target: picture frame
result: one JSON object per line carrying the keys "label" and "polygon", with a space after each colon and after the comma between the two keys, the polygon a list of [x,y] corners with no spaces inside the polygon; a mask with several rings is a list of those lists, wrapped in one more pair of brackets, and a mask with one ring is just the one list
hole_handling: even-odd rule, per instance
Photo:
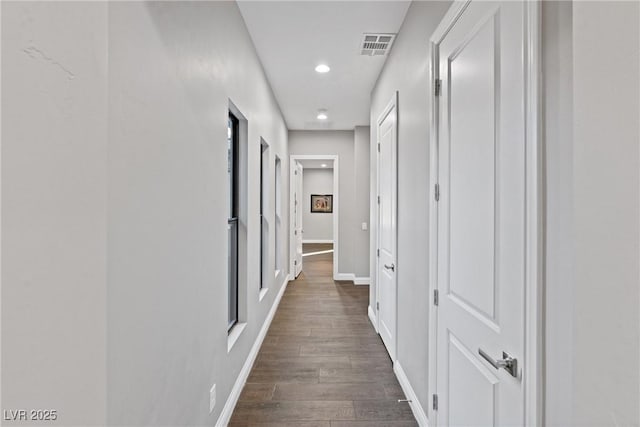
{"label": "picture frame", "polygon": [[317,195],[313,194],[309,197],[311,197],[310,204],[311,209],[311,213],[333,213],[333,195],[329,194],[330,195]]}

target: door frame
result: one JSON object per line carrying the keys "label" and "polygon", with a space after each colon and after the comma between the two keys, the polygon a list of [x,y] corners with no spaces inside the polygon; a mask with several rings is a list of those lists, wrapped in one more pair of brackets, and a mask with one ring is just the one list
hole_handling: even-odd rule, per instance
{"label": "door frame", "polygon": [[[396,175],[395,190],[395,216],[396,220],[395,229],[395,245],[394,252],[396,257],[395,264],[395,280],[396,290],[395,294],[396,310],[395,328],[393,340],[394,342],[394,351],[396,359],[391,361],[394,365],[397,359],[398,311],[398,278],[398,262],[397,258],[398,242],[397,211],[398,213],[398,181],[397,177],[398,167],[398,159],[397,154],[399,129],[398,124],[398,100],[399,92],[395,91],[392,97],[380,114],[376,122],[376,144],[379,145],[380,138],[379,133],[379,127],[381,123],[387,116],[394,109],[395,119],[396,160],[394,170]],[[376,254],[380,247],[380,204],[375,202],[376,233],[375,242],[376,257],[375,255],[375,281],[376,287],[375,291],[376,295],[376,307],[380,300],[379,272],[380,262],[380,257]],[[376,148],[376,197],[380,196],[380,151]],[[380,316],[377,307],[375,311],[376,317],[376,330],[379,334],[380,328]]]}
{"label": "door frame", "polygon": [[[543,189],[544,169],[540,128],[540,86],[541,74],[540,51],[540,0],[525,1],[525,25],[523,66],[525,77],[525,202],[525,259],[524,322],[525,326],[523,376],[524,402],[524,423],[531,426],[540,425],[543,419],[543,396],[544,388],[543,353],[544,331],[543,327],[544,253],[544,216]],[[435,82],[439,75],[439,63],[438,46],[465,10],[472,0],[454,1],[429,40],[429,56],[430,60],[429,75],[431,115],[430,120],[430,173],[428,191],[430,202],[429,233],[429,295],[433,296],[437,290],[438,230],[438,207],[435,198],[435,187],[438,182],[438,146],[439,104],[435,92]],[[437,394],[437,309],[432,299],[429,303],[429,385],[430,395]],[[428,417],[430,425],[437,425],[437,411],[429,404]]]}
{"label": "door frame", "polygon": [[295,191],[295,183],[294,178],[295,164],[300,160],[325,160],[329,162],[333,162],[333,257],[333,280],[339,280],[339,181],[339,155],[290,155],[289,162],[289,210],[289,270],[291,279],[295,279],[295,268],[294,264],[295,256],[295,236],[293,228],[293,220],[295,213],[294,195]]}

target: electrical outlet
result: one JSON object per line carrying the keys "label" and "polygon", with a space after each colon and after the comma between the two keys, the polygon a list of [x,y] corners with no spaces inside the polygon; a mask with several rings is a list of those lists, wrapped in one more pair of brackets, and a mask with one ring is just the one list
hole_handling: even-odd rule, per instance
{"label": "electrical outlet", "polygon": [[363,222],[361,226],[362,230],[367,230],[368,228],[368,224],[365,222]]}
{"label": "electrical outlet", "polygon": [[210,407],[210,413],[212,413],[215,407],[216,401],[216,385],[214,384],[210,390],[210,404],[209,409]]}

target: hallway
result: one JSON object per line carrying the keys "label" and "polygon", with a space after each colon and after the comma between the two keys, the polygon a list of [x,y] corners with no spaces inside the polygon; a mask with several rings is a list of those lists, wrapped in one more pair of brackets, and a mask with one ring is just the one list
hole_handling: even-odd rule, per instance
{"label": "hallway", "polygon": [[[282,425],[317,427],[383,426],[400,427],[417,425],[408,404],[397,400],[405,398],[392,369],[391,362],[378,335],[374,331],[367,316],[368,286],[355,286],[349,282],[334,282],[331,278],[333,253],[304,256],[303,271],[298,279],[289,283],[254,366],[241,395],[230,423],[231,427]],[[304,253],[326,250],[322,245],[305,245]]]}

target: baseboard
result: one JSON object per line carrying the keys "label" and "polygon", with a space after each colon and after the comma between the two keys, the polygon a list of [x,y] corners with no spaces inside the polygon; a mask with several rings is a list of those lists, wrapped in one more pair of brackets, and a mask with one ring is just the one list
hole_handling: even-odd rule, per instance
{"label": "baseboard", "polygon": [[324,244],[332,244],[335,242],[332,240],[327,240],[309,239],[303,239],[302,243],[305,244],[305,243]]}
{"label": "baseboard", "polygon": [[354,274],[348,273],[338,273],[338,274],[334,276],[334,280],[347,281],[354,281],[355,277]]}
{"label": "baseboard", "polygon": [[427,416],[418,399],[406,375],[399,362],[396,359],[393,369],[401,387],[405,394],[414,415],[418,423],[422,427],[428,427],[428,421]]}
{"label": "baseboard", "polygon": [[351,273],[338,273],[334,278],[334,280],[346,281],[350,281],[354,282],[354,285],[369,285],[370,283],[370,278],[368,277],[356,277],[355,274]]}
{"label": "baseboard", "polygon": [[377,323],[377,317],[372,307],[370,306],[368,306],[368,316],[376,332],[378,332]]}
{"label": "baseboard", "polygon": [[289,281],[290,275],[287,275],[277,295],[273,305],[269,312],[259,333],[252,347],[233,387],[222,411],[216,423],[216,427],[224,427],[228,425],[240,395],[253,366],[261,346],[267,333]]}

